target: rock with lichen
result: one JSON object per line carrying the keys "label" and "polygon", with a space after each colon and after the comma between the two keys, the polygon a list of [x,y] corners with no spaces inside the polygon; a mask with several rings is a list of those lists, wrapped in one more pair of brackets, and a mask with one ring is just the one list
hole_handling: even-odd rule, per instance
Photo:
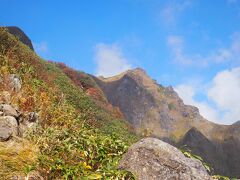
{"label": "rock with lichen", "polygon": [[210,180],[212,179],[200,161],[195,159],[188,158],[183,155],[180,150],[162,141],[155,138],[145,138],[131,146],[127,153],[125,154],[120,162],[119,168],[122,169],[127,170],[131,172],[136,175],[137,179],[142,180],[160,180],[158,179],[165,180],[173,179],[184,180],[190,179],[201,180]]}

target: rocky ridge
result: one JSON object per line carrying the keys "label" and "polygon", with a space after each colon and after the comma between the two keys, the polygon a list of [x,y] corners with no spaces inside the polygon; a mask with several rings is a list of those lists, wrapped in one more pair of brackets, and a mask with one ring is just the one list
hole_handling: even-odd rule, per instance
{"label": "rocky ridge", "polygon": [[240,128],[238,123],[231,125],[219,125],[207,120],[200,115],[198,108],[189,105],[185,105],[181,99],[171,86],[169,87],[164,87],[158,84],[147,75],[145,71],[138,67],[137,69],[129,70],[119,75],[109,78],[99,77],[95,79],[99,86],[103,91],[110,103],[119,108],[127,120],[131,123],[138,134],[146,135],[159,138],[172,144],[179,147],[185,144],[189,145],[193,152],[203,157],[206,162],[211,164],[217,173],[233,177],[240,177],[240,173],[239,169],[240,165],[240,159],[237,154],[240,150]]}

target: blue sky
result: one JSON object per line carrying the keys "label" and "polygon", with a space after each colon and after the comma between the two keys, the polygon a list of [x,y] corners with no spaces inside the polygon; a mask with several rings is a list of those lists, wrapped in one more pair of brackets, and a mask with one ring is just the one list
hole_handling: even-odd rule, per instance
{"label": "blue sky", "polygon": [[130,68],[141,67],[146,70],[148,74],[160,84],[174,86],[176,90],[183,99],[185,103],[197,106],[204,117],[219,123],[230,124],[240,119],[240,87],[240,0],[160,0],[123,0],[119,1],[105,0],[72,0],[68,1],[58,0],[35,0],[2,0],[1,5],[0,26],[16,25],[22,28],[31,39],[38,54],[45,59],[63,62],[76,69],[98,75],[111,76]]}

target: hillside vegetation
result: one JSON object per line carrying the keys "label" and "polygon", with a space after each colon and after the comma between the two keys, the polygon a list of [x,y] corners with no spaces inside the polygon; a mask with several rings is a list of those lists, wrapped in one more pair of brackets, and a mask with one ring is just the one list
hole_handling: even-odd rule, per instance
{"label": "hillside vegetation", "polygon": [[[4,28],[0,28],[0,175],[1,179],[135,179],[134,175],[119,165],[120,160],[125,152],[131,152],[130,145],[139,140],[141,136],[152,136],[161,138],[160,134],[165,135],[165,140],[177,140],[176,137],[184,136],[180,144],[184,155],[190,158],[194,158],[203,163],[203,172],[205,168],[211,174],[215,174],[217,169],[208,164],[208,159],[219,160],[218,165],[222,166],[221,159],[217,156],[214,145],[207,137],[196,128],[191,126],[194,117],[201,120],[194,124],[200,128],[205,127],[212,128],[212,123],[202,120],[197,108],[185,105],[171,87],[166,88],[157,84],[141,69],[130,70],[120,75],[108,79],[98,78],[86,73],[72,69],[62,63],[42,60],[28,45],[22,44],[21,40],[12,35]],[[228,157],[229,161],[224,160],[223,162],[231,161],[230,157],[237,159],[238,149],[229,150],[229,141],[226,141],[227,152],[222,153]],[[239,125],[230,126],[229,132],[239,135]],[[145,116],[150,118],[141,121],[146,126],[139,126],[138,119]],[[161,160],[154,158],[157,167],[164,165]],[[218,134],[214,131],[215,136],[219,137],[229,127],[225,127]],[[238,141],[232,138],[230,142],[230,147],[237,145]],[[182,124],[176,123],[175,119],[181,121],[180,117],[187,119]],[[160,121],[155,111],[152,111],[153,107],[160,111]],[[228,180],[229,178],[221,176],[213,176],[214,178]],[[147,157],[142,165],[147,165],[150,161]],[[179,131],[178,136],[171,136],[175,130]],[[130,165],[129,158],[125,158],[125,164]],[[165,168],[175,171],[168,164]],[[226,165],[235,171],[237,167]],[[189,128],[191,128],[185,135],[183,133]],[[144,168],[139,169],[145,175]],[[154,165],[149,167],[156,170]],[[147,153],[150,147],[146,146]],[[157,171],[157,176],[162,174]],[[134,166],[139,164],[132,162]],[[144,159],[141,154],[140,160]],[[133,134],[138,132],[139,136]],[[203,151],[198,152],[198,148]]]}
{"label": "hillside vegetation", "polygon": [[[0,76],[3,77],[12,74],[17,74],[20,78],[22,82],[22,88],[20,92],[11,94],[11,104],[19,108],[20,111],[31,112],[38,112],[40,116],[40,121],[37,128],[24,134],[24,139],[15,137],[13,142],[6,144],[6,142],[1,142],[0,147],[0,155],[1,159],[0,168],[0,177],[10,178],[14,175],[20,175],[25,176],[32,171],[39,171],[44,178],[53,179],[85,179],[108,179],[123,178],[130,179],[134,177],[128,172],[117,170],[118,162],[122,155],[127,150],[128,146],[139,139],[131,133],[131,127],[117,112],[113,107],[107,108],[103,108],[103,104],[109,104],[101,93],[101,98],[96,100],[87,89],[95,90],[93,85],[87,85],[77,81],[76,77],[71,77],[64,72],[57,64],[45,61],[39,57],[30,49],[13,36],[8,33],[4,28],[0,28]],[[4,85],[0,87],[0,92],[7,91],[8,87]]]}

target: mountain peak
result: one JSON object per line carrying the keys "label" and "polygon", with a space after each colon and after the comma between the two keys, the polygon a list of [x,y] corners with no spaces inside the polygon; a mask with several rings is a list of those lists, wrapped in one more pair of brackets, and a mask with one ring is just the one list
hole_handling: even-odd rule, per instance
{"label": "mountain peak", "polygon": [[146,71],[142,68],[138,67],[137,68],[131,69],[125,72],[127,73],[131,72],[136,73],[145,73],[146,75]]}
{"label": "mountain peak", "polygon": [[145,78],[147,77],[148,79],[152,79],[147,75],[145,70],[139,67],[133,69],[131,69],[123,72],[117,75],[110,77],[106,77],[100,76],[97,78],[105,82],[111,82],[116,81],[124,77],[125,76],[129,76],[135,79],[136,80],[144,77]]}
{"label": "mountain peak", "polygon": [[16,26],[8,26],[4,27],[8,32],[18,38],[19,38],[19,39],[22,43],[26,45],[32,50],[34,50],[32,43],[29,37],[25,34],[23,30]]}

